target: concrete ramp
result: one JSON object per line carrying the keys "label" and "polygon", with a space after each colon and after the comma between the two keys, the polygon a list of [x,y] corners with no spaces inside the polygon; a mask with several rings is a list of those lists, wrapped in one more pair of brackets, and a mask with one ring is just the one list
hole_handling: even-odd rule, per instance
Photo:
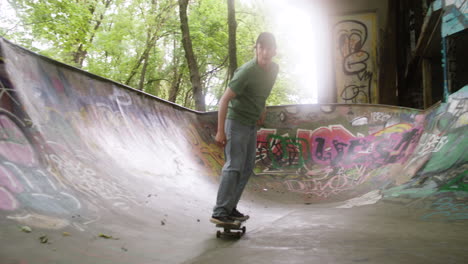
{"label": "concrete ramp", "polygon": [[297,105],[269,107],[265,127],[258,129],[257,166],[240,204],[240,210],[252,216],[247,223],[247,234],[240,240],[216,239],[216,230],[209,220],[216,196],[219,173],[223,163],[223,150],[215,145],[216,113],[199,113],[38,55],[0,38],[0,264],[85,263],[147,264],[154,263],[464,263],[468,258],[468,177],[467,170],[468,86],[450,96],[450,100],[425,111],[378,105]]}

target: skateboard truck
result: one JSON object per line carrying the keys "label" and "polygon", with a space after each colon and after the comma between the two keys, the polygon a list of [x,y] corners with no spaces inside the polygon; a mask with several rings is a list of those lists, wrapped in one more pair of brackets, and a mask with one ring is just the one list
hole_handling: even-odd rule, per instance
{"label": "skateboard truck", "polygon": [[[229,225],[223,224],[216,224],[216,227],[221,228],[223,228],[223,231],[219,230],[217,231],[216,236],[217,238],[224,237],[229,237],[240,238],[244,235],[246,231],[246,227],[244,226],[240,226],[243,224],[240,222],[237,224],[227,224]],[[234,229],[234,233],[233,231]]]}

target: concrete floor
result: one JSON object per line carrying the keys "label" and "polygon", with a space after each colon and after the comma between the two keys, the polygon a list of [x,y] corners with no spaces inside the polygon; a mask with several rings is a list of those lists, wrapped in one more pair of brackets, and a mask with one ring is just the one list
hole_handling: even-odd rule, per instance
{"label": "concrete floor", "polygon": [[466,223],[440,223],[426,222],[413,219],[408,211],[398,206],[382,203],[378,205],[366,206],[358,209],[306,208],[302,211],[295,211],[269,224],[250,231],[245,238],[238,241],[229,241],[214,248],[185,263],[219,263],[221,259],[225,263],[378,263],[465,263],[468,258]]}
{"label": "concrete floor", "polygon": [[[197,223],[198,231],[189,225],[183,226],[184,221],[168,220],[164,227],[159,223],[139,223],[130,218],[123,222],[118,218],[110,219],[107,226],[91,227],[83,232],[68,229],[56,231],[34,229],[32,233],[20,232],[18,226],[2,223],[0,234],[2,243],[1,254],[2,264],[27,263],[221,263],[395,263],[465,263],[468,258],[467,241],[467,231],[468,225],[466,221],[423,221],[418,217],[424,214],[425,210],[411,208],[398,204],[382,201],[377,204],[348,209],[332,207],[339,204],[294,206],[288,210],[273,207],[259,208],[256,214],[250,206],[252,219],[247,222],[247,233],[240,239],[219,239],[215,237],[215,229],[206,218]],[[49,242],[42,245],[38,238],[42,235],[47,235]],[[105,239],[97,236],[101,233],[111,235],[116,239]],[[62,232],[69,231],[70,235],[65,237]]]}

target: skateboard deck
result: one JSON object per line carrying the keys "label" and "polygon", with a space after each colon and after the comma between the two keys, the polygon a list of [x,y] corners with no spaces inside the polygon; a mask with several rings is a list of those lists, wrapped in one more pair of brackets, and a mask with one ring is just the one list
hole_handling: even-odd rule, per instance
{"label": "skateboard deck", "polygon": [[238,222],[235,224],[216,224],[217,229],[218,228],[222,228],[224,230],[217,230],[216,236],[217,238],[224,237],[229,237],[240,238],[244,235],[246,231],[246,227],[242,226],[242,222]]}

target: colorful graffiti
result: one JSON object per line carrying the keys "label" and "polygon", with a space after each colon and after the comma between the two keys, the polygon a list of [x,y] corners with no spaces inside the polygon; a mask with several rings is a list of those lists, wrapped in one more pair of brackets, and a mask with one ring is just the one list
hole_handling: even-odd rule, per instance
{"label": "colorful graffiti", "polygon": [[[378,186],[398,186],[407,182],[413,182],[412,178],[422,180],[433,177],[438,180],[435,188],[422,186],[405,190],[394,189],[394,194],[407,193],[411,190],[415,193],[430,194],[436,191],[466,191],[465,177],[453,172],[468,161],[465,149],[468,144],[467,139],[464,135],[467,125],[466,119],[467,111],[464,96],[452,96],[448,104],[444,105],[425,114],[420,114],[413,112],[373,111],[366,107],[337,106],[323,114],[326,122],[306,119],[314,113],[304,108],[296,110],[277,108],[270,112],[268,121],[282,126],[259,129],[257,135],[257,177],[267,177],[270,184],[264,183],[265,189],[270,189],[273,185],[275,190],[292,192],[303,195],[309,199],[317,198],[323,200],[341,195],[362,193]],[[342,114],[346,114],[346,119],[342,119]],[[260,185],[256,184],[256,188],[261,189]],[[322,123],[332,123],[327,126]],[[333,122],[333,115],[337,121]]]}
{"label": "colorful graffiti", "polygon": [[[223,162],[222,150],[215,145],[212,136],[213,118],[198,122],[196,113],[165,103],[155,103],[154,99],[114,83],[94,79],[85,74],[49,61],[40,59],[25,53],[16,53],[17,47],[0,42],[2,50],[8,49],[8,53],[14,56],[17,63],[0,64],[0,217],[33,227],[52,229],[71,227],[80,231],[87,231],[90,224],[98,222],[110,211],[132,214],[133,209],[148,205],[147,194],[135,191],[137,182],[153,193],[162,188],[170,188],[170,177],[187,177],[186,184],[189,190],[201,182],[193,179],[192,174],[217,176]],[[180,184],[173,188],[186,188]]]}
{"label": "colorful graffiti", "polygon": [[355,135],[342,125],[333,125],[325,127],[320,127],[314,130],[297,129],[295,137],[290,137],[286,134],[279,136],[276,129],[262,129],[257,132],[257,165],[264,168],[262,174],[271,174],[275,172],[285,173],[289,171],[303,176],[296,179],[285,180],[284,184],[289,191],[306,194],[312,194],[325,198],[354,188],[363,183],[374,173],[373,171],[389,164],[404,163],[408,160],[416,147],[422,130],[407,124],[394,125],[369,136]]}
{"label": "colorful graffiti", "polygon": [[353,167],[357,165],[363,165],[367,167],[378,167],[384,164],[395,163],[404,163],[411,155],[416,146],[422,131],[422,128],[411,128],[401,132],[392,132],[388,133],[385,131],[394,131],[393,127],[388,128],[375,134],[363,137],[356,136],[347,129],[341,125],[333,125],[325,127],[320,127],[314,130],[297,129],[296,137],[290,137],[286,135],[280,136],[275,134],[276,129],[261,129],[258,133],[257,161],[263,164],[270,164],[274,169],[283,168],[298,168],[303,166],[307,163],[311,163],[324,166],[334,166]]}
{"label": "colorful graffiti", "polygon": [[431,212],[426,214],[421,217],[422,220],[430,221],[445,221],[464,220],[468,220],[468,205],[463,201],[457,201],[450,197],[443,197],[434,202],[431,208]]}

